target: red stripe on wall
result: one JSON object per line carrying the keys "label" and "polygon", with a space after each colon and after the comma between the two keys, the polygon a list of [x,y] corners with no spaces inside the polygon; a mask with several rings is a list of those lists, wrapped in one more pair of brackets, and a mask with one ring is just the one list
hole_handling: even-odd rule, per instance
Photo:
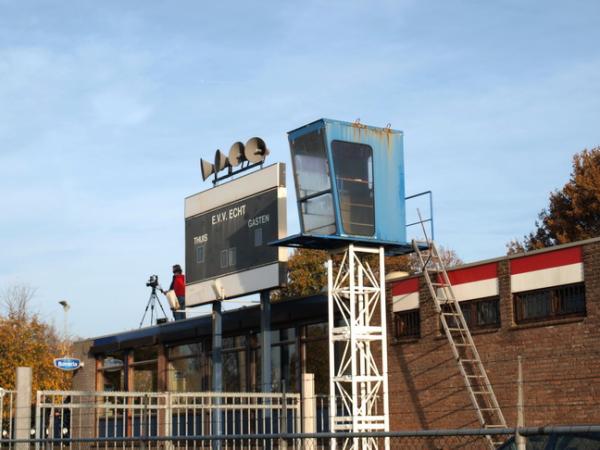
{"label": "red stripe on wall", "polygon": [[419,291],[419,278],[411,278],[409,279],[400,281],[396,283],[392,286],[392,296],[401,295],[417,292]]}
{"label": "red stripe on wall", "polygon": [[490,263],[461,269],[449,270],[448,272],[448,276],[452,285],[456,285],[464,283],[472,282],[489,279],[497,278],[498,274],[497,267],[497,263]]}
{"label": "red stripe on wall", "polygon": [[582,247],[578,246],[565,249],[547,252],[539,254],[517,258],[510,260],[510,274],[512,275],[539,270],[562,266],[582,262]]}
{"label": "red stripe on wall", "polygon": [[[464,283],[473,282],[489,279],[497,278],[497,263],[490,263],[486,264],[470,267],[460,269],[448,270],[448,276],[452,285],[456,285]],[[442,282],[441,274],[438,278],[438,282]]]}

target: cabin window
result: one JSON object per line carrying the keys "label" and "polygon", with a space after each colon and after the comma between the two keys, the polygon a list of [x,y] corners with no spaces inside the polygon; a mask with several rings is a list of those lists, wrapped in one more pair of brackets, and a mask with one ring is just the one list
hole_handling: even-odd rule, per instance
{"label": "cabin window", "polygon": [[341,219],[344,232],[351,235],[366,236],[373,236],[375,232],[373,175],[373,151],[369,145],[339,141],[333,141],[331,145],[336,178],[336,185],[339,198]]}
{"label": "cabin window", "polygon": [[336,229],[328,163],[324,139],[324,132],[320,129],[294,139],[291,143],[292,158],[295,170],[297,195],[303,231],[307,233],[334,234]]}

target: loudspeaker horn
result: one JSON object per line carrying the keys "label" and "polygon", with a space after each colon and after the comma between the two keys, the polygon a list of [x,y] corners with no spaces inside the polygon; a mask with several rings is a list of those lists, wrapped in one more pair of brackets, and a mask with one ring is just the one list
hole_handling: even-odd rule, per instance
{"label": "loudspeaker horn", "polygon": [[229,151],[229,162],[233,167],[237,166],[242,163],[245,159],[244,152],[244,148],[245,148],[243,143],[238,141],[234,143],[231,147]]}
{"label": "loudspeaker horn", "polygon": [[257,137],[253,137],[246,142],[244,150],[244,156],[249,162],[253,164],[263,162],[269,153],[265,143],[261,138]]}
{"label": "loudspeaker horn", "polygon": [[220,171],[226,168],[231,166],[229,160],[226,155],[219,150],[217,150],[215,154],[214,170],[218,173]]}
{"label": "loudspeaker horn", "polygon": [[200,161],[201,171],[203,181],[204,181],[211,175],[215,173],[215,168],[213,164],[205,160],[201,159]]}

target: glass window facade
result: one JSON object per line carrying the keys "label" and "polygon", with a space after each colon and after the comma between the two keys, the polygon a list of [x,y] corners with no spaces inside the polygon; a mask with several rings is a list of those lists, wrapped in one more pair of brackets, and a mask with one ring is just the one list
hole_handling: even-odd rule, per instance
{"label": "glass window facade", "polygon": [[131,390],[142,392],[156,392],[158,387],[158,375],[156,363],[149,363],[145,364],[135,365],[133,369],[133,389]]}
{"label": "glass window facade", "polygon": [[273,391],[283,391],[285,382],[285,391],[297,391],[299,360],[296,342],[292,344],[284,344],[273,346],[271,355],[272,357],[272,375]]}
{"label": "glass window facade", "polygon": [[128,390],[132,391],[149,392],[156,391],[158,387],[158,369],[157,365],[158,359],[158,346],[146,346],[133,349],[132,351],[133,361],[130,366],[133,370],[132,378],[129,382]]}
{"label": "glass window facade", "polygon": [[123,352],[116,352],[104,356],[101,362],[101,366],[100,370],[102,375],[102,390],[110,392],[125,391],[125,366],[126,354]]}
{"label": "glass window facade", "polygon": [[210,370],[206,356],[204,353],[205,345],[204,341],[195,343],[186,344],[168,348],[167,379],[167,389],[171,392],[196,392],[209,390]]}
{"label": "glass window facade", "polygon": [[[104,377],[104,390],[109,391],[140,391],[144,392],[157,391],[159,386],[165,386],[169,392],[197,392],[210,391],[212,386],[211,341],[208,336],[195,342],[167,346],[164,350],[161,373],[158,369],[160,356],[158,347],[142,347],[131,350],[129,354],[131,379],[127,381],[125,365],[118,369],[102,370]],[[317,393],[324,394],[328,391],[328,360],[327,323],[311,324],[272,330],[271,367],[272,390],[276,392],[284,389],[288,392],[301,392],[301,375],[303,371],[315,374]],[[223,337],[222,359],[223,363],[223,390],[230,392],[258,392],[262,390],[260,333],[253,330],[249,330],[243,334]],[[121,357],[127,362],[127,351]],[[165,377],[161,383],[161,377]]]}
{"label": "glass window facade", "polygon": [[223,387],[224,391],[235,392],[242,392],[248,390],[247,381],[247,336],[243,336],[227,337],[223,338],[223,350],[222,354],[223,374]]}
{"label": "glass window facade", "polygon": [[136,362],[148,361],[152,360],[156,360],[158,356],[158,346],[144,346],[146,347],[141,347],[133,349],[133,361]]}
{"label": "glass window facade", "polygon": [[304,372],[309,373],[313,373],[315,377],[315,393],[323,395],[329,393],[329,359],[328,336],[328,327],[327,323],[319,323],[306,326],[306,333],[304,338],[305,354],[305,363]]}

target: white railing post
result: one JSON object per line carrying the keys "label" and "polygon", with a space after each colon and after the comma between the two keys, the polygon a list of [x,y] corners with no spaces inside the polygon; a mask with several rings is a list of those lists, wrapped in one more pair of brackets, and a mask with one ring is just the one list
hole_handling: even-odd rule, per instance
{"label": "white railing post", "polygon": [[[314,433],[317,431],[316,420],[316,404],[314,380],[314,374],[310,373],[302,373],[302,428],[301,433]],[[311,449],[312,448],[316,448],[316,439],[307,439],[305,442],[305,448]]]}
{"label": "white railing post", "polygon": [[[32,371],[31,367],[18,367],[16,371],[16,404],[15,427],[15,438],[19,440],[31,439],[30,431],[31,427],[31,404],[32,382]],[[27,450],[29,447],[29,443],[23,442],[16,445],[17,450]]]}

